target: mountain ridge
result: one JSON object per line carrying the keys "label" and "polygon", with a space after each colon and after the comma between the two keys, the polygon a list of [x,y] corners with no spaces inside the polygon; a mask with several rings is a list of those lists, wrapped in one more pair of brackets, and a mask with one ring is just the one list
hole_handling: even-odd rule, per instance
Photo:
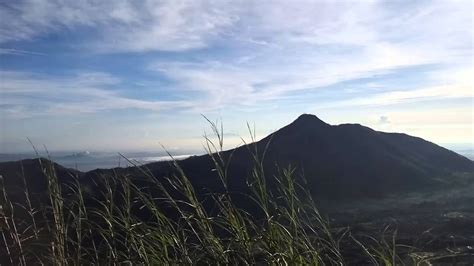
{"label": "mountain ridge", "polygon": [[[259,141],[222,152],[224,158],[232,157],[229,163],[229,189],[240,192],[249,190],[246,178],[251,174],[254,164],[252,153],[256,150],[268,177],[278,174],[281,169],[291,165],[299,175],[304,175],[311,192],[317,197],[339,200],[348,198],[369,197],[380,197],[387,194],[420,189],[424,187],[440,187],[453,180],[458,173],[466,173],[471,176],[474,171],[474,162],[456,153],[420,138],[401,133],[389,133],[377,131],[359,124],[349,124],[331,125],[326,123],[313,114],[302,114],[292,122]],[[204,194],[210,191],[219,191],[223,188],[214,169],[214,164],[210,155],[198,155],[177,162],[200,194]],[[104,174],[125,174],[138,178],[144,176],[136,166],[126,168],[98,169],[82,173],[69,168],[70,172],[89,183]],[[170,162],[155,162],[144,165],[154,175],[161,178],[177,173]],[[0,163],[0,174],[12,177],[11,165],[7,167],[9,163]],[[61,172],[69,172],[63,168]]]}

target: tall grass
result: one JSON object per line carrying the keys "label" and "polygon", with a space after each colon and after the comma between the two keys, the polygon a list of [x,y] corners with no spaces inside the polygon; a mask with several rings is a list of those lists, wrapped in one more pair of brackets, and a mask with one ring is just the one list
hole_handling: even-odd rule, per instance
{"label": "tall grass", "polygon": [[[41,168],[48,185],[49,203],[41,208],[31,203],[27,181],[23,174],[24,198],[23,204],[13,205],[1,177],[2,196],[1,209],[2,221],[3,263],[23,265],[32,264],[58,265],[123,264],[167,265],[174,264],[235,264],[250,265],[259,264],[282,265],[344,265],[349,258],[343,256],[342,246],[350,238],[347,230],[333,230],[328,221],[320,214],[303,178],[298,179],[295,175],[295,169],[290,166],[280,170],[278,176],[266,177],[263,165],[265,151],[258,151],[256,145],[247,145],[253,155],[254,167],[251,175],[247,178],[250,194],[245,196],[259,208],[263,216],[254,216],[237,206],[233,192],[229,190],[228,167],[233,154],[225,156],[223,150],[224,137],[221,125],[208,120],[212,130],[212,136],[205,135],[205,148],[214,164],[214,168],[224,189],[220,192],[210,193],[207,200],[214,204],[212,212],[198,196],[191,182],[176,160],[171,161],[176,171],[166,178],[155,177],[146,167],[128,161],[137,167],[144,179],[137,183],[132,176],[115,173],[97,178],[92,188],[76,177],[71,177],[72,182],[61,184],[53,165],[48,161],[40,159]],[[367,263],[393,265],[401,263],[396,251],[395,237],[389,241],[374,241],[378,245],[367,246],[354,238],[350,245],[360,246],[360,254]],[[268,187],[269,180],[277,184],[277,189],[270,191]],[[25,213],[20,220],[15,214],[21,210]],[[255,140],[254,132],[249,128],[250,136]]]}

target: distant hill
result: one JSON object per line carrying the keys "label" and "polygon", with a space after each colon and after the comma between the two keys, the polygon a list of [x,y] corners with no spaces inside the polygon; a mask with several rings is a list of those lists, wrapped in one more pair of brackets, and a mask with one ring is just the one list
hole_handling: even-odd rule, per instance
{"label": "distant hill", "polygon": [[[290,166],[295,167],[297,175],[304,175],[309,189],[315,197],[330,200],[341,200],[362,197],[379,197],[392,193],[421,190],[428,188],[442,187],[456,182],[458,176],[474,178],[474,162],[456,153],[422,139],[404,134],[379,132],[358,124],[329,125],[313,115],[303,114],[290,124],[257,142],[224,152],[223,157],[231,158],[228,171],[229,175],[229,190],[236,192],[246,192],[248,188],[246,177],[250,175],[254,165],[252,154],[256,150],[259,157],[264,157],[263,164],[267,177],[274,175],[279,169]],[[203,196],[210,191],[219,191],[223,189],[209,155],[202,154],[178,162],[195,187],[199,195]],[[37,180],[41,172],[37,160],[23,160],[23,161],[0,163],[0,174],[4,176],[7,184],[11,187],[18,182],[18,176],[22,166],[28,180],[34,180],[31,189],[38,192],[45,189],[45,185]],[[144,175],[137,167],[95,170],[83,173],[56,165],[61,180],[69,180],[71,176],[77,176],[87,185],[104,174],[127,174],[139,180]],[[168,162],[157,162],[144,165],[155,176],[163,178],[175,172],[175,168]]]}

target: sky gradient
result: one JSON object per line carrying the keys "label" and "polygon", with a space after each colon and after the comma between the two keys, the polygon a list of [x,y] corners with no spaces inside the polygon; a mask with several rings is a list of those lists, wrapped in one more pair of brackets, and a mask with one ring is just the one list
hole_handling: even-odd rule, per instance
{"label": "sky gradient", "polygon": [[228,148],[241,144],[241,136],[248,140],[246,121],[256,125],[258,137],[266,135],[290,122],[303,113],[313,113],[330,124],[359,123],[382,131],[407,133],[443,145],[465,145],[473,147],[473,1],[252,1],[53,1],[0,1],[0,152],[19,152],[31,150],[27,137],[37,145],[44,145],[51,150],[95,150],[100,151],[161,150],[160,144],[171,150],[200,150],[203,142],[202,135],[209,127],[200,114],[223,121]]}

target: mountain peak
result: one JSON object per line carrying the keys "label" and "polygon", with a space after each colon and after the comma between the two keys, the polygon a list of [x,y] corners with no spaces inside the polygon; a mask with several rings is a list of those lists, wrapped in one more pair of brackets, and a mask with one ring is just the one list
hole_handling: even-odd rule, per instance
{"label": "mountain peak", "polygon": [[305,113],[301,115],[292,123],[305,124],[320,124],[329,125],[323,121],[313,114],[307,114]]}

